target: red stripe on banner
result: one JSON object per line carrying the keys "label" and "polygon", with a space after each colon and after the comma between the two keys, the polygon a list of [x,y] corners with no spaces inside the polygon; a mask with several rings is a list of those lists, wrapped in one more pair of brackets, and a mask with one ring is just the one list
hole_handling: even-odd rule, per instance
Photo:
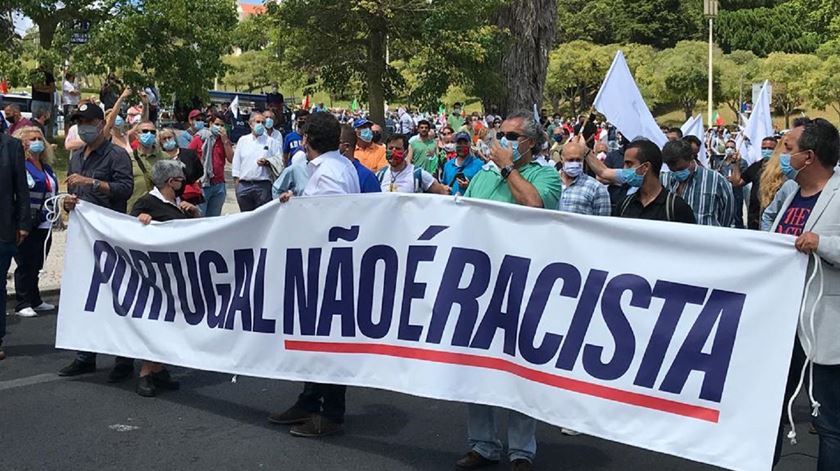
{"label": "red stripe on banner", "polygon": [[321,342],[285,340],[285,350],[298,351],[379,355],[483,368],[507,372],[524,379],[554,387],[600,398],[697,419],[718,424],[720,414],[718,410],[655,397],[546,373],[519,365],[506,360],[470,354],[438,351],[411,347],[378,344]]}

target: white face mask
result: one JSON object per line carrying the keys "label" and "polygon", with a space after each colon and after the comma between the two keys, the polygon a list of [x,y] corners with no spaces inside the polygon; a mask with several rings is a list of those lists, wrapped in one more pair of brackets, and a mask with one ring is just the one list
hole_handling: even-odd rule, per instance
{"label": "white face mask", "polygon": [[606,157],[606,153],[604,152],[599,152],[596,156],[599,160],[604,161]]}
{"label": "white face mask", "polygon": [[563,172],[570,177],[574,178],[578,177],[581,173],[583,168],[583,163],[576,161],[567,161],[569,162],[564,162],[563,167]]}

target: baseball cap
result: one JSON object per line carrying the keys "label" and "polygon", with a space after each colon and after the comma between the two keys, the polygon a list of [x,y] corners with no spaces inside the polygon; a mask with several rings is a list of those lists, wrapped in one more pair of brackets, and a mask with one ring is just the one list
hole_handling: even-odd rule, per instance
{"label": "baseball cap", "polygon": [[191,120],[202,117],[204,116],[202,112],[196,109],[193,109],[193,110],[189,112],[188,119]]}
{"label": "baseball cap", "polygon": [[104,113],[100,107],[94,104],[90,103],[82,103],[78,108],[76,112],[71,116],[71,121],[76,121],[82,119],[95,119],[104,120]]}
{"label": "baseball cap", "polygon": [[358,118],[353,121],[353,128],[356,129],[363,127],[367,125],[371,125],[374,124],[370,121],[364,118]]}
{"label": "baseball cap", "polygon": [[470,136],[467,132],[458,132],[454,137],[453,141],[457,143],[458,141],[463,140],[470,141],[472,140]]}

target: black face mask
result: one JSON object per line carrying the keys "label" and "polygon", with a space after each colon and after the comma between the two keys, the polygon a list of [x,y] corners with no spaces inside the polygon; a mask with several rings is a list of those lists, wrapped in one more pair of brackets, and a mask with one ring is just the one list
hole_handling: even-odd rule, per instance
{"label": "black face mask", "polygon": [[9,116],[5,119],[9,122],[13,124],[16,122],[16,117],[14,116]]}
{"label": "black face mask", "polygon": [[372,141],[377,144],[381,141],[382,137],[382,136],[381,132],[373,132],[373,137]]}
{"label": "black face mask", "polygon": [[185,191],[186,187],[186,183],[182,181],[180,188],[174,190],[175,195],[177,198],[181,198]]}
{"label": "black face mask", "polygon": [[497,140],[501,140],[504,136],[504,133],[500,132],[497,132],[496,135]]}

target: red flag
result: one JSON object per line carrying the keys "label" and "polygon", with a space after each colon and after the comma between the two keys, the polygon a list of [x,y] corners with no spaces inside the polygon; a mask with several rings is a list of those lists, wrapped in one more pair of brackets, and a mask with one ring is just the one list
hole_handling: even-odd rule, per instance
{"label": "red flag", "polygon": [[715,124],[718,126],[723,126],[725,125],[725,121],[723,120],[722,116],[718,115],[717,119]]}
{"label": "red flag", "polygon": [[306,95],[304,99],[302,104],[302,108],[308,110],[310,107],[310,96],[308,95]]}
{"label": "red flag", "polygon": [[8,84],[6,80],[4,78],[1,82],[0,80],[0,92],[2,92],[4,94],[8,94]]}

